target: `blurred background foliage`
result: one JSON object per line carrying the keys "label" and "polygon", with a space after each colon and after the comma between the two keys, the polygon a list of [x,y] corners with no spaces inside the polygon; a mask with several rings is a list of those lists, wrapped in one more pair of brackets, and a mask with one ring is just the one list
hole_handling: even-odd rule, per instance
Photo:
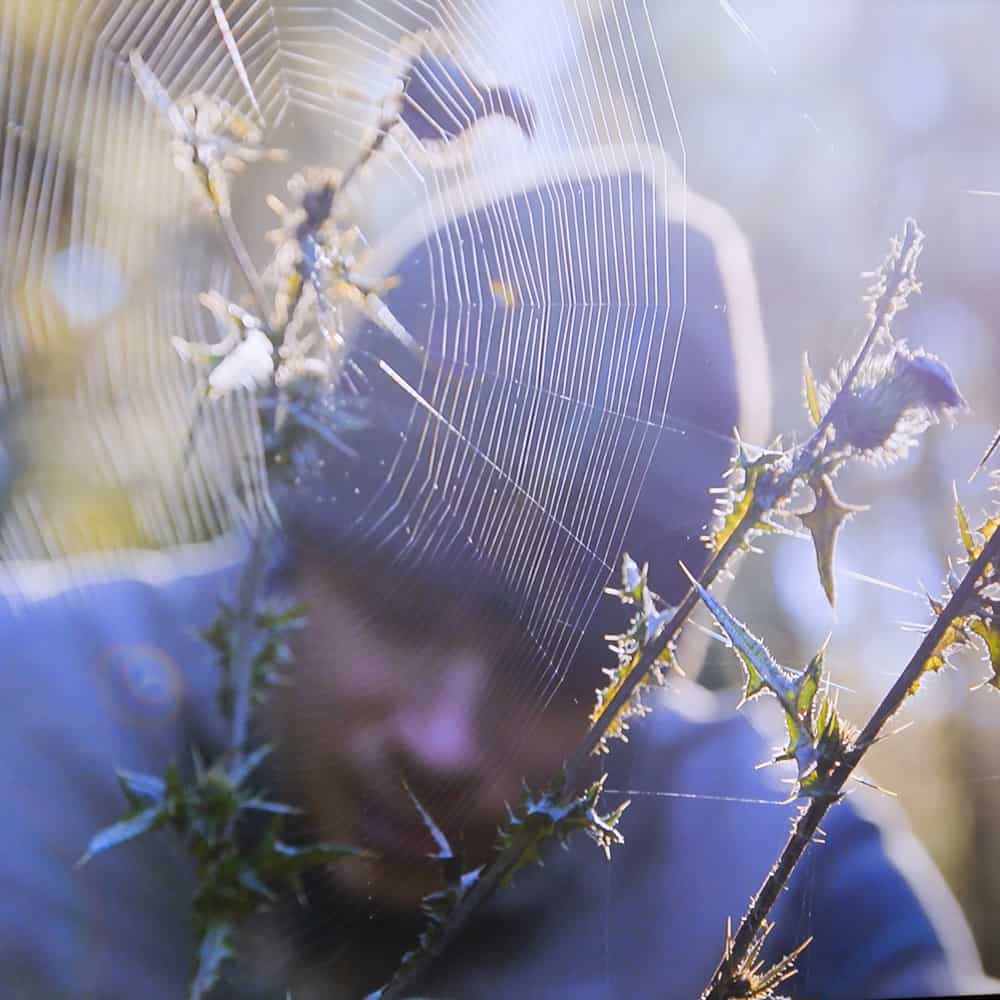
{"label": "blurred background foliage", "polygon": [[[928,233],[919,273],[925,287],[895,331],[946,359],[971,407],[954,430],[935,428],[903,463],[844,476],[840,495],[873,508],[850,522],[841,537],[835,613],[825,603],[807,540],[785,537],[766,542],[767,555],[744,560],[728,605],[766,639],[780,662],[801,666],[832,632],[828,657],[846,718],[861,722],[919,641],[910,626],[928,621],[923,586],[935,594],[958,545],[951,511],[953,481],[974,518],[988,504],[986,476],[966,481],[1000,421],[1000,344],[995,321],[1000,270],[1000,110],[995,65],[1000,6],[990,0],[719,0],[673,0],[648,5],[652,35],[638,39],[652,74],[661,59],[671,93],[653,112],[693,189],[723,204],[745,231],[753,251],[772,370],[774,428],[802,433],[806,425],[799,387],[803,351],[819,376],[857,344],[864,324],[861,272],[875,268],[908,214]],[[80,81],[105,71],[93,42],[76,34],[62,0],[0,5],[0,232],[3,248],[0,336],[4,405],[0,426],[0,489],[7,514],[0,537],[6,559],[21,559],[195,541],[231,526],[247,512],[225,488],[216,462],[245,426],[221,405],[193,451],[188,447],[195,381],[164,338],[136,335],[136,331],[207,323],[194,301],[217,257],[217,247],[174,175],[157,129],[126,130],[135,95],[113,86],[103,107],[82,103]],[[928,680],[899,720],[918,723],[876,747],[867,760],[870,778],[893,792],[967,910],[989,972],[1000,974],[1000,704],[993,691],[969,692],[986,669],[973,660]],[[607,2],[507,0],[490,6],[490,44],[499,65],[524,50],[542,8],[566,27],[544,50],[546,79],[560,82],[564,52],[582,47],[613,61]],[[328,134],[316,129],[305,102],[297,123],[299,149],[320,160],[356,139],[359,129]],[[87,250],[79,234],[109,232],[126,216],[142,234],[115,260]],[[589,101],[608,103],[594,138],[614,138],[617,124],[646,114],[581,81]],[[702,677],[714,687],[733,687],[739,678],[728,651],[713,646]],[[37,75],[59,71],[66,107],[55,129]],[[388,198],[364,207],[366,231],[378,231],[401,206]],[[202,282],[165,288],[160,279],[181,256]],[[82,198],[71,150],[87,150],[94,164]],[[358,54],[347,47],[340,64],[310,71],[356,75]],[[112,20],[116,4],[96,4],[98,16]],[[255,472],[231,469],[253,491]],[[244,440],[235,453],[253,455],[256,443]],[[263,225],[264,209],[251,208],[250,218]]]}

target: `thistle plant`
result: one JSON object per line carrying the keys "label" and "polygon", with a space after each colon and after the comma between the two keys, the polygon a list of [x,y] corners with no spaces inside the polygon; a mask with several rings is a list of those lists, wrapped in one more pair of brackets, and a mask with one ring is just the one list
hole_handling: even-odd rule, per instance
{"label": "thistle plant", "polygon": [[[649,683],[662,684],[676,664],[673,653],[682,627],[699,601],[706,603],[741,662],[745,671],[744,702],[765,693],[775,697],[783,712],[788,741],[773,760],[795,762],[797,775],[793,797],[807,802],[779,859],[734,935],[727,927],[723,956],[702,1000],[774,996],[774,990],[795,972],[795,962],[808,940],[768,970],[757,960],[771,926],[765,919],[828,808],[843,797],[843,786],[905,697],[915,691],[924,673],[941,668],[956,645],[984,644],[993,672],[986,682],[996,687],[1000,638],[997,616],[996,516],[973,530],[959,504],[956,509],[968,568],[962,579],[949,575],[950,600],[928,602],[937,619],[884,701],[859,732],[841,718],[824,669],[824,649],[801,671],[778,665],[763,643],[711,596],[709,587],[739,553],[753,550],[755,540],[764,534],[789,531],[789,521],[802,524],[812,538],[820,580],[831,606],[836,599],[833,585],[836,538],[845,521],[867,508],[842,501],[833,486],[837,473],[852,461],[887,463],[905,455],[929,426],[967,406],[945,362],[893,335],[892,322],[920,288],[915,269],[925,239],[914,221],[908,219],[866,292],[869,329],[854,359],[837,367],[827,383],[819,384],[805,360],[802,391],[812,431],[803,443],[782,449],[780,438],[768,449],[739,441],[724,485],[718,488],[716,515],[704,539],[713,555],[678,607],[665,606],[647,586],[648,569],[624,555],[620,586],[608,592],[636,611],[625,633],[607,637],[619,663],[606,671],[610,683],[598,692],[590,729],[547,794],[548,831],[559,835],[553,819],[576,801],[573,790],[592,753],[608,753],[613,739],[626,739],[629,721],[649,712],[640,695]],[[496,857],[455,900],[447,922],[440,917],[393,981],[368,1000],[400,999],[473,912],[498,886],[507,885],[526,855],[503,830]],[[793,507],[804,489],[813,495],[808,510]],[[584,794],[601,790],[602,778]],[[605,823],[612,826],[620,810]]]}
{"label": "thistle plant", "polygon": [[[756,636],[711,595],[712,582],[761,537],[801,523],[812,538],[820,580],[832,605],[836,541],[845,521],[866,509],[837,496],[835,478],[852,461],[890,462],[907,452],[929,425],[966,406],[946,363],[894,336],[892,322],[919,289],[915,271],[924,236],[909,219],[867,291],[869,329],[857,354],[821,384],[805,364],[803,393],[812,428],[803,443],[762,448],[739,441],[705,539],[711,559],[678,606],[666,606],[648,586],[648,569],[625,555],[619,585],[610,591],[631,613],[624,631],[607,638],[615,659],[596,698],[588,732],[562,770],[541,790],[527,789],[500,829],[493,861],[471,871],[415,796],[412,801],[433,839],[445,887],[424,900],[427,927],[390,981],[368,1000],[403,998],[489,895],[539,858],[547,844],[586,830],[605,855],[623,840],[617,825],[628,803],[604,813],[599,802],[607,775],[583,781],[593,753],[607,753],[650,708],[640,700],[644,688],[667,681],[682,627],[699,601],[707,605],[745,670],[744,700],[772,695],[783,713],[788,740],[774,759],[796,765],[794,797],[805,801],[785,849],[734,935],[727,927],[723,956],[704,998],[769,996],[794,970],[794,960],[805,944],[767,970],[759,962],[771,906],[831,806],[886,723],[927,671],[941,668],[956,645],[986,645],[992,673],[984,683],[1000,690],[996,516],[973,529],[959,504],[956,512],[965,553],[942,598],[929,600],[936,619],[889,694],[860,732],[841,718],[824,669],[823,649],[801,670],[780,665]],[[221,100],[199,93],[173,100],[137,52],[129,59],[138,87],[169,128],[172,156],[206,211],[216,220],[249,295],[236,302],[209,288],[200,295],[218,336],[211,345],[175,337],[174,348],[200,372],[200,408],[237,391],[251,392],[259,415],[268,473],[273,488],[292,489],[299,474],[331,448],[350,461],[349,431],[367,419],[352,388],[350,311],[362,314],[385,336],[416,352],[421,350],[382,298],[395,279],[364,275],[355,252],[363,234],[343,221],[344,197],[393,135],[445,155],[459,151],[477,120],[494,115],[506,116],[530,138],[535,127],[530,103],[516,90],[479,85],[424,34],[400,44],[398,81],[380,107],[378,121],[347,168],[302,169],[288,181],[288,200],[267,198],[278,220],[271,263],[258,270],[233,219],[232,179],[248,165],[288,158],[265,144],[265,129]],[[172,762],[163,777],[122,773],[118,777],[129,808],[124,819],[94,836],[83,860],[156,828],[171,827],[191,854],[198,881],[192,916],[198,945],[189,995],[204,997],[217,983],[242,921],[296,886],[305,871],[364,853],[350,844],[291,844],[284,825],[297,808],[271,799],[254,777],[270,752],[256,717],[275,685],[294,682],[288,637],[303,624],[306,608],[274,606],[264,592],[268,561],[281,524],[272,509],[257,523],[233,606],[225,605],[203,637],[215,652],[220,674],[219,710],[231,729],[227,748],[211,763],[193,757],[190,779]],[[795,507],[808,490],[811,507]],[[459,122],[452,108],[468,109]]]}
{"label": "thistle plant", "polygon": [[[171,338],[178,355],[199,370],[200,396],[190,434],[193,439],[205,406],[238,391],[252,392],[260,423],[271,489],[292,488],[299,473],[317,460],[322,446],[354,457],[342,434],[363,422],[357,396],[341,390],[353,387],[346,308],[358,311],[386,335],[413,351],[421,350],[380,297],[394,278],[370,279],[358,271],[356,252],[360,231],[339,221],[341,199],[395,130],[429,146],[456,144],[478,120],[494,115],[510,117],[529,137],[533,131],[532,107],[516,90],[483,87],[439,51],[432,35],[423,33],[405,38],[399,51],[400,77],[382,106],[379,122],[347,169],[311,168],[293,175],[288,183],[291,205],[272,195],[266,200],[280,222],[268,236],[276,250],[266,269],[258,270],[233,219],[232,181],[249,163],[286,161],[287,151],[267,147],[263,128],[221,99],[199,92],[173,100],[137,50],[128,59],[137,87],[170,131],[170,153],[204,211],[216,220],[236,267],[245,281],[250,300],[233,301],[211,288],[198,297],[212,318],[218,339],[211,343]],[[197,949],[188,993],[193,1000],[207,995],[219,981],[224,963],[233,956],[240,922],[290,892],[301,893],[301,875],[347,857],[370,856],[370,852],[344,844],[290,842],[285,821],[301,810],[270,798],[254,779],[271,750],[256,719],[274,687],[293,682],[290,635],[304,624],[306,608],[274,605],[266,592],[266,575],[281,524],[273,507],[262,514],[254,530],[233,606],[220,601],[218,616],[201,636],[214,652],[219,671],[218,708],[230,731],[228,747],[208,764],[194,752],[190,779],[171,761],[163,778],[122,771],[117,777],[129,809],[123,819],[93,836],[80,863],[151,831],[168,826],[178,835],[191,857],[198,884],[191,908]],[[470,882],[431,818],[413,799],[441,846],[440,862],[458,881],[424,906],[430,916],[447,913]],[[572,829],[602,822],[584,805],[564,809],[551,831],[563,837]],[[441,95],[421,81],[430,73],[448,84],[451,99],[472,110],[459,121]],[[212,5],[242,80],[245,73],[220,4]],[[516,836],[527,861],[532,855],[532,842],[544,837],[534,821],[524,824],[531,832]],[[610,822],[602,836],[614,838]]]}
{"label": "thistle plant", "polygon": [[[729,637],[745,668],[749,697],[765,689],[776,695],[784,710],[790,736],[788,749],[776,759],[794,758],[799,766],[798,796],[808,798],[809,804],[801,810],[783,850],[748,909],[734,937],[727,928],[725,952],[701,1000],[722,1000],[738,996],[771,996],[771,992],[752,992],[748,970],[770,928],[765,919],[830,807],[842,798],[844,786],[862,759],[907,697],[914,693],[924,675],[947,665],[949,655],[959,647],[980,641],[993,674],[983,682],[997,688],[1000,681],[1000,620],[997,601],[1000,542],[996,516],[989,517],[973,532],[960,505],[956,505],[959,525],[966,552],[963,562],[966,568],[961,580],[949,573],[949,600],[928,599],[936,617],[919,646],[860,732],[854,733],[841,722],[826,698],[816,707],[814,686],[820,677],[821,659],[814,659],[806,669],[795,676],[781,670],[762,644],[701,588],[700,595]],[[790,688],[800,694],[789,706],[779,693]],[[781,678],[771,686],[777,669]]]}

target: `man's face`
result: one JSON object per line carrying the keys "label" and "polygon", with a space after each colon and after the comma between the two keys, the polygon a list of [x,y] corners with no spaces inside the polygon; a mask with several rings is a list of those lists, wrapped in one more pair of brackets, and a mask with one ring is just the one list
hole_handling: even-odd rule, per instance
{"label": "man's face", "polygon": [[356,569],[353,574],[325,565],[305,564],[298,573],[299,593],[308,606],[308,625],[297,642],[295,679],[286,716],[292,760],[318,837],[372,849],[381,859],[340,861],[330,872],[335,882],[350,893],[386,907],[409,908],[441,885],[437,867],[426,857],[436,849],[402,783],[406,783],[456,847],[462,846],[467,869],[487,861],[507,804],[519,801],[522,778],[536,789],[555,773],[584,732],[591,699],[563,697],[538,718],[540,664],[527,666],[518,628],[479,600],[448,597],[423,583],[414,584],[390,570]]}

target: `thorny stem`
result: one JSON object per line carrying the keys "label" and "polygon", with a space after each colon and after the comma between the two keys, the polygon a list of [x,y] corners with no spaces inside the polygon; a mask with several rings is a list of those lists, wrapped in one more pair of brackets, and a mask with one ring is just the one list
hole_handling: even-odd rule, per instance
{"label": "thorny stem", "polygon": [[[770,506],[753,501],[743,518],[703,572],[698,582],[707,589],[761,518],[784,498],[796,483],[813,465],[823,445],[824,437],[840,400],[850,390],[880,331],[887,326],[898,307],[897,300],[908,281],[912,281],[914,254],[918,253],[924,235],[912,219],[907,218],[896,264],[886,278],[885,287],[873,309],[870,327],[840,390],[811,436],[797,451],[788,467],[776,475],[770,490]],[[697,591],[692,587],[662,632],[647,648],[639,662],[587,734],[568,764],[568,786],[572,787],[586,760],[599,744],[611,723],[632,696],[637,686],[646,681],[652,665],[676,636],[698,600]]]}
{"label": "thorny stem", "polygon": [[340,180],[337,191],[338,195],[342,194],[348,186],[350,182],[363,166],[370,162],[386,140],[391,122],[387,123],[383,121],[379,123],[378,130],[371,142],[360,153],[345,171]]}
{"label": "thorny stem", "polygon": [[897,297],[904,295],[904,284],[914,281],[913,271],[922,246],[924,235],[913,218],[906,218],[895,266],[887,277],[886,284],[873,309],[870,326],[865,339],[843,383],[842,389],[823,416],[806,446],[807,451],[814,442],[818,443],[830,425],[842,398],[850,388],[881,331],[887,328],[897,309]]}
{"label": "thorny stem", "polygon": [[801,813],[781,854],[751,903],[732,942],[727,958],[716,970],[700,1000],[727,1000],[730,973],[741,965],[750,951],[765,920],[804,851],[816,833],[828,809],[839,799],[841,789],[886,724],[897,711],[924,670],[927,662],[953,621],[962,614],[977,582],[990,564],[1000,558],[1000,530],[994,532],[950,599],[927,633],[905,668],[873,713],[864,728],[830,776],[830,794],[813,800]]}
{"label": "thorny stem", "polygon": [[248,555],[240,576],[234,631],[234,651],[232,664],[233,704],[230,744],[233,755],[232,766],[235,770],[242,764],[248,739],[252,701],[253,663],[257,653],[256,609],[266,567],[272,528],[262,520],[256,528]]}
{"label": "thorny stem", "polygon": [[[765,505],[755,497],[741,520],[711,560],[697,582],[708,589],[750,533],[814,465],[823,448],[825,436],[839,401],[851,388],[880,331],[886,328],[899,307],[898,299],[905,294],[907,283],[913,281],[913,267],[924,235],[913,220],[907,218],[895,265],[886,277],[885,286],[874,305],[869,330],[836,397],[809,439],[797,449],[789,465],[774,474]],[[692,587],[658,635],[646,646],[639,661],[582,740],[567,763],[565,787],[568,796],[576,789],[590,758],[622,708],[628,703],[638,686],[646,682],[653,665],[679,633],[698,600],[697,588]],[[516,851],[510,848],[497,854],[424,948],[376,996],[381,1000],[400,1000],[464,926],[475,911],[516,868],[518,861]],[[809,829],[805,824],[819,800],[804,814],[785,851],[787,855],[799,836],[805,837],[790,860],[782,881],[783,885],[826,810],[825,806]],[[758,927],[773,903],[773,897],[749,931],[748,917],[738,931],[732,953],[734,963],[744,957]],[[879,728],[893,712],[889,712],[878,724]],[[765,899],[763,889],[755,901]],[[853,766],[842,775],[845,781]],[[783,863],[785,853],[774,869]]]}

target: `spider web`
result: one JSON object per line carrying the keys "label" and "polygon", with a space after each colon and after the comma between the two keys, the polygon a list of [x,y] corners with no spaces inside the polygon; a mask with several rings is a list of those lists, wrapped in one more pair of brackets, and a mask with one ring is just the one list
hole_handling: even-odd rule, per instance
{"label": "spider web", "polygon": [[[651,4],[577,0],[501,6],[474,0],[339,3],[177,0],[34,5],[16,0],[0,7],[0,228],[5,260],[0,282],[0,384],[7,509],[0,532],[0,558],[28,561],[102,548],[96,562],[129,562],[119,547],[173,547],[224,534],[263,517],[269,505],[260,432],[250,395],[237,393],[199,411],[197,374],[176,356],[170,337],[211,341],[214,335],[196,297],[209,288],[238,300],[244,293],[213,229],[170,161],[162,122],[138,92],[127,59],[137,49],[174,99],[199,90],[219,96],[265,126],[268,142],[290,150],[289,166],[263,165],[235,183],[234,211],[256,261],[266,261],[264,194],[281,191],[288,173],[306,164],[351,164],[404,67],[402,40],[424,31],[476,80],[514,87],[532,100],[537,128],[529,140],[510,120],[486,119],[448,145],[424,143],[397,126],[351,192],[349,214],[366,241],[362,261],[374,273],[407,277],[390,304],[428,345],[419,365],[362,351],[362,381],[392,383],[410,406],[407,429],[351,529],[402,567],[459,564],[456,539],[500,571],[532,648],[520,653],[517,722],[526,735],[564,680],[630,536],[645,491],[658,485],[653,458],[666,441],[677,445],[677,464],[697,450],[728,451],[730,426],[700,418],[683,352],[695,349],[702,330],[687,285],[695,233],[711,233],[729,273],[750,272],[744,246],[722,216],[688,190],[686,149],[667,70],[657,54]],[[709,306],[729,312],[741,377],[760,386],[763,352],[752,287],[735,283]],[[633,789],[625,780],[619,793],[762,806],[774,803],[712,790]],[[738,417],[744,439],[761,441],[766,422],[747,396]],[[769,60],[761,41],[730,3],[721,7],[753,50]],[[448,105],[461,125],[469,118],[460,101]],[[32,479],[39,464],[56,480]],[[697,538],[702,517],[683,531]]]}
{"label": "spider web", "polygon": [[[427,326],[429,363],[411,379],[386,366],[373,377],[395,379],[414,402],[416,449],[400,448],[377,495],[384,507],[356,529],[408,536],[394,558],[433,561],[457,528],[490,564],[502,566],[537,650],[550,650],[527,697],[541,704],[552,693],[615,565],[656,445],[664,433],[698,439],[698,421],[673,412],[673,381],[685,329],[688,194],[684,182],[684,147],[663,68],[644,57],[652,25],[647,9],[543,4],[545,45],[503,27],[490,8],[472,3],[197,3],[85,3],[74,9],[7,6],[3,16],[6,121],[2,198],[9,261],[4,273],[2,389],[9,414],[36,400],[19,436],[24,452],[35,452],[42,427],[57,425],[65,436],[47,464],[77,476],[99,499],[126,494],[132,542],[163,547],[194,541],[256,518],[267,504],[259,431],[246,394],[203,409],[196,406],[196,377],[174,354],[170,336],[213,339],[196,294],[208,287],[239,295],[212,232],[170,162],[156,110],[143,102],[128,69],[128,54],[137,49],[173,97],[204,90],[265,123],[270,142],[289,148],[293,163],[349,164],[403,67],[400,43],[422,31],[471,75],[515,87],[533,101],[538,129],[529,142],[507,120],[487,120],[437,153],[396,127],[353,195],[348,209],[369,247],[362,266],[389,275],[408,255],[423,254],[425,287],[408,293],[409,319]],[[59,491],[29,488],[14,488],[2,536],[4,553],[21,560],[73,552],[96,510],[60,517]],[[244,232],[263,232],[262,193],[245,183],[236,208]],[[737,302],[744,290],[725,289],[730,303],[750,314],[738,339],[746,356],[759,349],[752,302]],[[280,189],[282,173],[261,168],[262,184]],[[704,431],[711,439],[729,435],[725,424]]]}
{"label": "spider web", "polygon": [[[545,3],[531,7],[538,31],[523,31],[528,9],[475,2],[249,2],[84,0],[76,5],[7,3],[0,14],[0,110],[6,125],[0,171],[0,216],[4,237],[0,394],[9,431],[10,495],[0,538],[2,557],[22,562],[100,549],[85,565],[128,561],[121,548],[175,547],[227,532],[265,516],[269,504],[260,431],[250,395],[242,392],[202,408],[197,374],[177,357],[170,338],[214,339],[197,294],[211,288],[238,300],[243,293],[212,228],[170,160],[163,121],[136,88],[128,58],[137,51],[173,99],[203,90],[263,124],[269,144],[289,149],[290,167],[263,164],[235,182],[234,214],[256,260],[266,260],[264,194],[280,190],[290,170],[314,163],[346,167],[356,156],[406,67],[404,41],[422,32],[473,80],[514,88],[531,100],[533,135],[501,116],[472,124],[461,94],[440,99],[462,134],[449,143],[421,142],[406,124],[394,127],[347,199],[348,216],[364,236],[361,270],[404,279],[390,306],[426,348],[419,365],[365,351],[341,391],[392,381],[412,411],[378,484],[351,515],[351,531],[402,566],[459,564],[456,540],[497,571],[529,643],[509,669],[525,734],[557,691],[611,581],[660,442],[676,441],[676,469],[707,448],[721,471],[737,415],[751,441],[764,432],[753,398],[706,421],[690,379],[711,369],[701,360],[675,385],[688,340],[695,346],[705,317],[688,314],[688,220],[713,239],[731,281],[699,309],[730,311],[734,344],[715,345],[723,365],[759,373],[764,354],[745,250],[720,214],[687,191],[685,150],[663,65],[649,54],[654,26],[646,4]],[[708,513],[704,482],[687,492],[697,513],[678,512],[679,530],[695,547]],[[596,670],[582,686],[588,694],[600,678]]]}

